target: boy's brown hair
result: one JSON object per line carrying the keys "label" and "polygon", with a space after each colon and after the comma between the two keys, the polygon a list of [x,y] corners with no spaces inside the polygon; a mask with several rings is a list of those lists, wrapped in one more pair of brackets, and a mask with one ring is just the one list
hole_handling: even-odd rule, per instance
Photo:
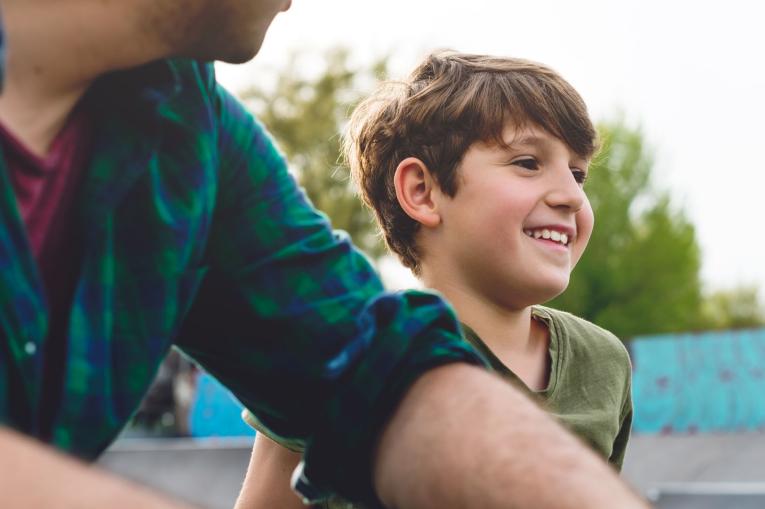
{"label": "boy's brown hair", "polygon": [[508,124],[520,130],[529,125],[539,126],[566,143],[577,155],[589,159],[597,149],[597,136],[583,100],[570,84],[548,67],[526,60],[440,51],[428,55],[404,82],[387,82],[355,109],[345,138],[345,153],[353,178],[360,188],[364,202],[374,210],[387,244],[416,275],[420,272],[420,260],[415,240],[419,224],[404,212],[397,200],[393,177],[398,164],[407,157],[416,157],[426,165],[442,191],[452,197],[457,191],[457,168],[465,152],[475,141],[507,145],[502,138],[503,131]]}

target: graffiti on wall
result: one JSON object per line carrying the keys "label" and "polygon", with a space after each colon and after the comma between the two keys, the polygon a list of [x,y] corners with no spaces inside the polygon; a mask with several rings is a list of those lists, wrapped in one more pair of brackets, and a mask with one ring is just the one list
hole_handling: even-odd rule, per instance
{"label": "graffiti on wall", "polygon": [[633,431],[643,433],[676,433],[723,432],[765,429],[765,329],[744,330],[653,336],[635,339],[630,347],[633,364],[633,395],[635,411]]}

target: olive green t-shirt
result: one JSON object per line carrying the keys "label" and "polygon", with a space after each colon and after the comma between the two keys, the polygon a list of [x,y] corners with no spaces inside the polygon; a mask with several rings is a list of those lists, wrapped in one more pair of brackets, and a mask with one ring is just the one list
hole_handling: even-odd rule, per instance
{"label": "olive green t-shirt", "polygon": [[594,450],[613,465],[617,470],[621,469],[631,428],[632,418],[631,385],[631,365],[628,353],[621,341],[611,333],[585,320],[565,312],[535,305],[532,309],[533,317],[546,325],[549,331],[550,374],[547,388],[538,392],[532,391],[507,367],[502,363],[470,328],[463,325],[465,338],[486,358],[493,370],[532,396],[548,411],[559,419],[565,426],[591,446]]}
{"label": "olive green t-shirt", "polygon": [[[532,391],[506,366],[494,354],[472,329],[463,324],[465,338],[485,357],[492,369],[538,401],[542,407],[558,418],[561,422],[620,471],[630,433],[632,418],[631,389],[631,366],[627,350],[618,338],[611,333],[585,320],[568,313],[540,306],[533,306],[532,316],[546,325],[549,331],[550,376],[547,388],[539,392]],[[275,437],[246,410],[242,415],[250,425],[289,449],[299,451],[297,445],[284,443]],[[337,496],[328,501],[312,507],[323,509],[364,509],[361,505],[349,503]]]}

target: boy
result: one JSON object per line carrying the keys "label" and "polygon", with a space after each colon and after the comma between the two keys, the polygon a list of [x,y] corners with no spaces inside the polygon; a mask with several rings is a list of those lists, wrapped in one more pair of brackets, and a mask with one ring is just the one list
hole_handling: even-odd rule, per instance
{"label": "boy", "polygon": [[[626,349],[614,335],[573,315],[539,306],[566,290],[571,270],[582,255],[593,228],[593,213],[583,189],[589,161],[597,149],[596,133],[581,97],[567,82],[547,67],[524,60],[441,52],[430,55],[404,83],[388,83],[355,110],[346,140],[346,154],[364,200],[375,212],[389,248],[429,287],[440,292],[453,304],[464,327],[465,338],[483,354],[497,373],[537,398],[540,403],[616,468],[620,470],[631,425],[630,364]],[[283,455],[283,471],[289,470],[288,452],[261,453],[271,461],[269,469],[278,470],[271,455]],[[240,500],[240,507],[256,507],[260,499],[252,496],[250,506]],[[255,452],[271,447],[262,438]],[[252,481],[250,477],[243,493],[243,501]],[[338,500],[328,507],[345,507]]]}

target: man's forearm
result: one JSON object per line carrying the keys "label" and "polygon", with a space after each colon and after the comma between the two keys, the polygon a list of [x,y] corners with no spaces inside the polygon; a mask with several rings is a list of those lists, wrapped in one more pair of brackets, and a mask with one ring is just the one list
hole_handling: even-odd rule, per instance
{"label": "man's forearm", "polygon": [[421,377],[410,389],[381,437],[374,464],[374,481],[379,496],[387,507],[401,509],[449,508],[453,507],[565,509],[598,508],[643,508],[648,507],[618,477],[610,467],[512,386],[494,376],[469,366],[456,364],[436,369]]}
{"label": "man's forearm", "polygon": [[0,426],[0,507],[31,509],[45,509],[53,507],[64,509],[83,509],[108,507],[114,509],[190,509],[190,506],[169,500],[125,481],[66,457],[21,435]]}

